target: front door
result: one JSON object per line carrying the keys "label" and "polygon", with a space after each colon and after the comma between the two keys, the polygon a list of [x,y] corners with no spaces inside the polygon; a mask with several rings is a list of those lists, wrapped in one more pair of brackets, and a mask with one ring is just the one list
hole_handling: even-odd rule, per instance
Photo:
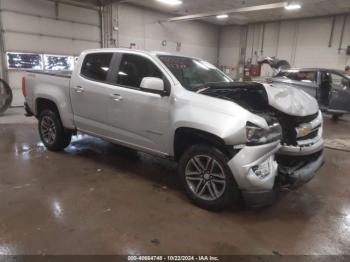
{"label": "front door", "polygon": [[149,92],[140,88],[141,82],[144,77],[155,77],[165,79],[164,74],[158,66],[147,57],[137,54],[120,54],[119,63],[119,67],[115,72],[114,85],[110,85],[109,92],[109,99],[107,105],[107,118],[110,128],[110,137],[132,146],[132,145],[153,152],[162,154],[168,151],[169,119],[170,97]]}
{"label": "front door", "polygon": [[340,74],[336,73],[330,73],[331,87],[330,97],[329,102],[328,112],[333,113],[338,113],[340,114],[345,113],[350,113],[350,79]]}

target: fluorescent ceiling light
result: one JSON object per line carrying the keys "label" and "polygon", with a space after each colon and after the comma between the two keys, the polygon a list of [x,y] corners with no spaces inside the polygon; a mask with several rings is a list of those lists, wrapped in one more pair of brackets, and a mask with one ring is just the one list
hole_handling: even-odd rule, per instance
{"label": "fluorescent ceiling light", "polygon": [[217,15],[216,18],[219,19],[227,19],[228,18],[228,14],[219,14],[221,15]]}
{"label": "fluorescent ceiling light", "polygon": [[157,0],[158,2],[172,6],[174,6],[179,5],[183,3],[181,0]]}
{"label": "fluorescent ceiling light", "polygon": [[288,3],[285,7],[286,10],[297,10],[301,8],[301,5],[297,3]]}

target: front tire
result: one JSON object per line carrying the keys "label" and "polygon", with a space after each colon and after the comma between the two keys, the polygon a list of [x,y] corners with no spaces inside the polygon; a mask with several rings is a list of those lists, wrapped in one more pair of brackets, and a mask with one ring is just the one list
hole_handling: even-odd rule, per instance
{"label": "front tire", "polygon": [[65,129],[62,124],[59,116],[57,112],[48,109],[41,112],[39,117],[39,121],[38,125],[39,133],[41,139],[46,148],[51,151],[60,151],[67,147],[71,143],[72,132]]}
{"label": "front tire", "polygon": [[230,169],[227,164],[229,160],[227,156],[216,147],[208,145],[193,145],[182,156],[179,163],[178,171],[187,194],[194,204],[202,208],[215,211],[221,210],[237,203],[240,198],[240,192]]}

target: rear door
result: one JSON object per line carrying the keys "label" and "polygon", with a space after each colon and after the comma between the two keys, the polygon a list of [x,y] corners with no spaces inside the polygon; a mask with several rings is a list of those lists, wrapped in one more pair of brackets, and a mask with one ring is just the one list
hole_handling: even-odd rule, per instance
{"label": "rear door", "polygon": [[328,111],[332,113],[349,113],[350,111],[350,79],[346,77],[341,74],[334,72],[330,72],[332,73],[329,73],[331,81],[331,86],[330,99]]}
{"label": "rear door", "polygon": [[144,77],[156,77],[164,80],[170,84],[161,68],[157,65],[149,58],[141,54],[131,53],[120,53],[119,56],[118,66],[114,73],[113,85],[109,86],[109,98],[107,104],[107,120],[110,127],[109,136],[116,140],[123,142],[129,145],[144,149],[144,150],[162,154],[168,151],[169,122],[170,102],[170,96],[163,96],[141,89],[140,86],[141,82]]}
{"label": "rear door", "polygon": [[82,62],[81,71],[74,74],[72,78],[70,92],[71,100],[74,116],[75,123],[78,129],[98,135],[106,135],[106,130],[107,120],[106,111],[109,94],[109,89],[107,83],[114,55],[114,53],[101,53],[95,53],[87,54]]}

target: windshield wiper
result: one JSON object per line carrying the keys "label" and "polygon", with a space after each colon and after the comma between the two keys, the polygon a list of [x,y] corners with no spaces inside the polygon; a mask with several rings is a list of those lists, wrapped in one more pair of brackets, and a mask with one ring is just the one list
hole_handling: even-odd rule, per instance
{"label": "windshield wiper", "polygon": [[207,87],[202,88],[196,91],[196,93],[201,93],[211,88],[207,86]]}

